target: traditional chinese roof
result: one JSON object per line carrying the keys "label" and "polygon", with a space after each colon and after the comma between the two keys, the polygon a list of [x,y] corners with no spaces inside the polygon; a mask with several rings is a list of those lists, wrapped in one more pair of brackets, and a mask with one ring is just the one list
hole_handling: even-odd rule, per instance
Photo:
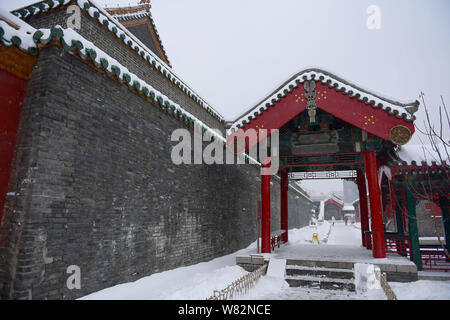
{"label": "traditional chinese roof", "polygon": [[[400,183],[407,181],[408,185],[416,197],[421,198],[432,198],[437,199],[441,196],[450,196],[450,183],[448,178],[450,173],[450,163],[448,153],[448,148],[441,144],[434,147],[426,144],[424,145],[407,145],[401,147],[395,152],[399,159],[391,165],[391,169],[393,176],[394,185]],[[401,194],[402,189],[397,187],[396,193]]]}
{"label": "traditional chinese roof", "polygon": [[355,206],[354,208],[353,204],[347,204],[341,209],[344,211],[355,211]]}
{"label": "traditional chinese roof", "polygon": [[404,146],[399,147],[396,151],[397,161],[393,161],[396,168],[411,169],[419,170],[424,169],[442,167],[449,167],[450,163],[449,158],[449,148],[445,148],[444,144],[437,144],[435,147],[429,144],[419,145],[411,145],[409,144]]}
{"label": "traditional chinese roof", "polygon": [[146,27],[149,36],[146,40],[136,35],[143,42],[162,59],[170,66],[171,66],[155,24],[150,11],[151,6],[150,4],[150,0],[141,0],[140,3],[134,6],[104,8],[108,13],[133,33],[133,28],[140,26]]}
{"label": "traditional chinese roof", "polygon": [[[382,113],[378,112],[379,123],[382,124],[388,119],[393,118],[389,121],[392,125],[396,123],[408,127],[411,132],[415,132],[412,124],[415,119],[414,113],[416,112],[419,106],[419,101],[405,102],[400,102],[369,91],[351,83],[329,72],[314,68],[310,68],[296,74],[253,107],[248,110],[239,117],[231,124],[229,133],[233,133],[240,128],[249,128],[258,123],[264,114],[269,112],[274,120],[270,121],[272,125],[280,126],[306,108],[305,90],[299,85],[312,80],[317,83],[318,98],[324,98],[323,103],[318,103],[317,107],[331,113],[345,121],[348,120],[350,114],[370,114],[369,119],[361,117],[360,121],[355,120],[353,124],[358,125],[368,132],[378,136],[389,141],[389,133],[390,127],[383,128],[382,132],[378,129],[374,129],[373,113],[377,111],[383,111]],[[331,92],[341,93],[341,96],[333,95],[342,102],[342,95],[348,98],[346,105],[340,105],[339,112],[336,110],[326,110],[330,103],[331,97],[325,103],[327,90]],[[283,108],[276,114],[272,109],[284,104]],[[303,109],[293,105],[293,102],[305,105]],[[352,112],[343,112],[342,108],[353,108]],[[361,107],[361,104],[368,108],[365,113]],[[279,116],[280,112],[285,113],[286,117]],[[350,102],[355,101],[360,102],[360,104]],[[389,118],[381,115],[383,114],[389,116]]]}
{"label": "traditional chinese roof", "polygon": [[338,197],[334,194],[332,194],[326,199],[325,200],[325,205],[332,203],[341,208],[345,207],[344,206],[344,204],[343,200]]}
{"label": "traditional chinese roof", "polygon": [[[103,25],[121,41],[133,50],[161,73],[165,77],[202,107],[205,110],[218,120],[223,123],[224,121],[223,117],[185,83],[172,69],[164,60],[159,57],[126,28],[125,26],[120,23],[118,19],[112,16],[103,8],[96,5],[94,1],[84,0],[44,0],[37,3],[12,11],[12,14],[25,21],[32,16],[43,14],[49,14],[55,9],[68,5],[72,3],[79,6],[82,10],[86,11],[87,15],[96,20]],[[37,55],[37,50],[36,46],[29,43],[24,44],[23,41],[19,46],[25,50]],[[11,39],[3,38],[2,42],[9,47]],[[17,35],[12,39],[13,43],[22,37]],[[23,38],[28,39],[25,35]]]}

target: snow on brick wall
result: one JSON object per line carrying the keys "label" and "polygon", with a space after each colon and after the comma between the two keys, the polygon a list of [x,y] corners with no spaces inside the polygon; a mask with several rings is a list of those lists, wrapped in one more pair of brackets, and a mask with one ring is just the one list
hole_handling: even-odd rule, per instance
{"label": "snow on brick wall", "polygon": [[[183,124],[81,60],[54,46],[42,50],[29,81],[19,129],[17,149],[20,156],[13,162],[14,184],[19,190],[7,190],[17,194],[6,211],[3,225],[0,230],[0,239],[8,239],[18,250],[13,252],[0,245],[0,253],[7,257],[0,262],[0,269],[9,271],[0,275],[0,293],[2,297],[41,299],[73,299],[121,283],[133,281],[153,273],[210,260],[248,246],[256,237],[256,208],[260,193],[259,168],[247,165],[173,165],[170,159],[171,147],[170,136],[174,129],[181,128]],[[291,228],[308,225],[311,204],[291,191],[289,198]],[[79,266],[81,271],[81,290],[69,290],[66,285],[67,269],[71,265]],[[279,229],[279,184],[275,181],[272,189],[273,229]]]}

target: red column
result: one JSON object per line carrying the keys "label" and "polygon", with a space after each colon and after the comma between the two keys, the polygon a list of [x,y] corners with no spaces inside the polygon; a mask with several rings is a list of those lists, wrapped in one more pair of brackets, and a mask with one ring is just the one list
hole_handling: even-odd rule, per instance
{"label": "red column", "polygon": [[382,212],[380,195],[380,191],[378,179],[377,165],[376,160],[376,155],[374,151],[366,151],[364,154],[366,167],[366,171],[368,183],[369,191],[370,204],[371,218],[371,222],[373,242],[373,254],[374,258],[386,258],[386,249],[385,244],[384,229],[382,217]]}
{"label": "red column", "polygon": [[[261,175],[261,191],[262,209],[261,242],[261,253],[271,253],[271,244],[270,246],[271,235],[270,237],[271,231],[270,221],[271,217],[270,206],[271,205],[270,200],[270,189],[271,175]],[[266,168],[270,167],[270,162],[264,164],[264,160],[262,166]]]}
{"label": "red column", "polygon": [[359,194],[360,204],[360,216],[361,226],[362,242],[362,246],[367,247],[367,236],[365,232],[370,230],[369,229],[368,207],[367,192],[366,185],[365,176],[362,170],[358,168],[357,173],[357,182]]}
{"label": "red column", "polygon": [[280,183],[281,193],[280,191],[281,207],[281,215],[280,219],[281,223],[281,228],[282,230],[286,230],[286,232],[282,237],[282,242],[287,242],[288,240],[288,182],[288,173],[285,171],[280,171],[281,182]]}

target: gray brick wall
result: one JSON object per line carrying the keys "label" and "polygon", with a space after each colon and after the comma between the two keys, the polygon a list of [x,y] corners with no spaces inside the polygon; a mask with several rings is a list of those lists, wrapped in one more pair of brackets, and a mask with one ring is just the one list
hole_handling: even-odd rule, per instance
{"label": "gray brick wall", "polygon": [[[56,47],[42,49],[28,84],[19,127],[17,145],[0,234],[0,293],[2,298],[27,299],[73,299],[107,287],[135,280],[153,273],[209,260],[245,247],[255,240],[255,221],[256,203],[260,196],[259,169],[248,165],[173,165],[169,157],[174,143],[169,140],[173,129],[183,127],[182,123],[133,93],[125,86],[113,81],[84,62]],[[308,224],[310,205],[303,197],[290,193],[290,228],[303,226]],[[66,288],[67,268],[70,264],[81,267],[81,290],[70,290]],[[272,187],[273,229],[279,229],[279,184],[275,180]],[[168,85],[166,92],[175,96],[180,91]],[[160,82],[153,71],[149,81]]]}
{"label": "gray brick wall", "polygon": [[148,27],[146,24],[142,24],[137,26],[126,28],[130,31],[152,51],[156,55],[162,60],[164,60],[165,59],[159,55],[156,45],[150,33],[149,32]]}

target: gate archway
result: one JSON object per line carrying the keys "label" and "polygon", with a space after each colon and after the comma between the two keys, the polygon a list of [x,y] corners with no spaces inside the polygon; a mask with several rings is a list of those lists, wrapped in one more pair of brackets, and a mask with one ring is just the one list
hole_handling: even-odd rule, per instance
{"label": "gate archway", "polygon": [[[271,155],[279,155],[279,171],[283,193],[283,186],[290,175],[297,173],[337,172],[348,171],[355,172],[360,194],[360,204],[363,245],[373,248],[373,257],[378,258],[386,258],[386,253],[378,171],[379,166],[390,161],[394,156],[396,146],[408,143],[414,132],[414,112],[418,110],[419,102],[400,103],[377,95],[350,83],[328,72],[317,69],[308,69],[295,75],[255,106],[247,111],[234,122],[230,128],[228,140],[233,141],[245,130],[254,130],[261,133],[256,140],[246,140],[247,152],[270,137],[271,130],[279,130],[279,150],[274,150],[274,143],[271,144]],[[262,252],[270,252],[270,176],[262,176],[261,189],[263,219],[262,220]],[[286,196],[281,196],[281,226],[287,235],[288,225]],[[370,200],[370,207],[370,231],[368,204]],[[367,199],[366,178],[369,194],[369,200]]]}

